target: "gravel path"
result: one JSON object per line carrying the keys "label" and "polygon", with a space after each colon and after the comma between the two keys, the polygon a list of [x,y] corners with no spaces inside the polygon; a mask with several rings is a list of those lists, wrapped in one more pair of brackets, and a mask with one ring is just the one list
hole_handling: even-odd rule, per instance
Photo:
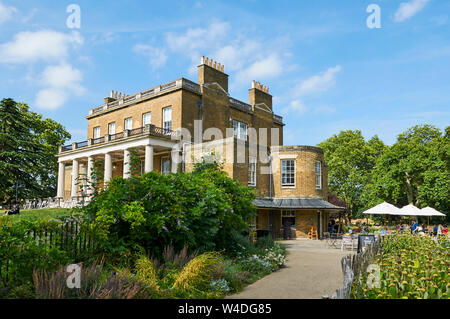
{"label": "gravel path", "polygon": [[342,257],[353,252],[347,250],[341,251],[340,249],[332,248],[328,248],[325,241],[292,240],[283,242],[287,247],[287,256],[286,267],[279,270],[246,287],[241,293],[227,297],[230,299],[314,299],[321,298],[325,295],[331,296],[334,291],[343,285],[343,280],[340,261]]}

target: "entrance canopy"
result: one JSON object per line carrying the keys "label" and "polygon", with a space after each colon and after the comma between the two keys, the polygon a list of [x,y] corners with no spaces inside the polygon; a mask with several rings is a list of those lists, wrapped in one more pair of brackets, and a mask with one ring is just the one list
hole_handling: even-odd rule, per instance
{"label": "entrance canopy", "polygon": [[337,210],[345,210],[345,208],[343,207],[336,206],[326,201],[321,198],[259,198],[252,201],[258,208],[277,209],[304,209]]}

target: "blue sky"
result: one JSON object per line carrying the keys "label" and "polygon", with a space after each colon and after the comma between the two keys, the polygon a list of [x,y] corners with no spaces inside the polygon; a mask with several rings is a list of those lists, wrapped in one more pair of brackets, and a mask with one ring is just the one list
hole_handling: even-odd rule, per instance
{"label": "blue sky", "polygon": [[[0,98],[9,97],[28,103],[32,109],[60,122],[70,131],[76,141],[86,140],[88,110],[101,104],[111,90],[132,94],[181,77],[197,80],[196,67],[202,54],[225,64],[225,72],[230,75],[230,94],[248,103],[248,90],[253,79],[267,86],[274,97],[274,109],[285,121],[285,144],[316,144],[344,129],[361,129],[367,139],[376,134],[388,144],[392,144],[399,133],[416,124],[432,124],[442,129],[450,124],[450,1],[434,0],[398,0],[234,1],[53,1],[0,0]],[[81,9],[81,28],[69,29],[65,23],[70,14],[65,11],[70,4],[77,4]],[[377,4],[381,10],[381,28],[368,29],[366,21],[370,14],[365,11],[369,4]]]}

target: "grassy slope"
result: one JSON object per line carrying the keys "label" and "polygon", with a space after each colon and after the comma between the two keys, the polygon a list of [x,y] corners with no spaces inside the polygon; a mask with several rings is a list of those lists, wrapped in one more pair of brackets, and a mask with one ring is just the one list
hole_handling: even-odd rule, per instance
{"label": "grassy slope", "polygon": [[[21,210],[20,215],[14,215],[10,216],[14,221],[25,220],[39,220],[49,218],[63,218],[71,215],[73,210],[69,209],[59,208],[53,209],[47,209]],[[0,218],[4,216],[5,211],[1,210],[0,213]]]}

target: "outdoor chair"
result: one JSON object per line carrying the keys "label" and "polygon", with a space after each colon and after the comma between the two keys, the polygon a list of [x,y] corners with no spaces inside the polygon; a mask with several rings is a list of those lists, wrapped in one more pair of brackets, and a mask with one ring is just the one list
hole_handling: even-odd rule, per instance
{"label": "outdoor chair", "polygon": [[317,228],[311,227],[311,228],[308,234],[307,238],[309,239],[313,239],[315,237],[316,240],[318,240],[318,235]]}
{"label": "outdoor chair", "polygon": [[354,249],[353,240],[351,236],[352,235],[344,235],[342,238],[341,247],[341,251],[343,251],[345,247],[347,247],[351,246],[351,250],[353,250]]}

